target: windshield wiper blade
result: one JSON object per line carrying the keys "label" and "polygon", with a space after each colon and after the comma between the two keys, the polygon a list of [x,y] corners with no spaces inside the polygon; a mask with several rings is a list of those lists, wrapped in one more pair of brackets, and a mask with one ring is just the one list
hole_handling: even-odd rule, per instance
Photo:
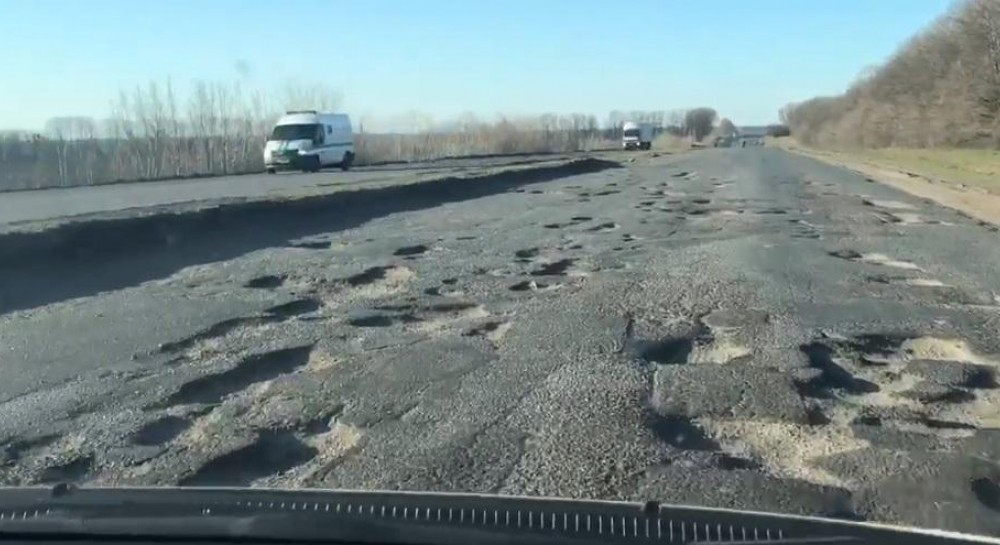
{"label": "windshield wiper blade", "polygon": [[830,519],[662,504],[436,493],[215,488],[104,488],[86,489],[0,488],[0,515],[21,513],[19,517],[0,518],[0,532],[38,532],[53,536],[81,533],[89,535],[121,534],[163,538],[185,537],[298,541],[335,540],[385,543],[518,542],[533,541],[587,543],[642,541],[675,544],[713,542],[738,543],[1000,543],[995,539],[941,532],[933,532]]}

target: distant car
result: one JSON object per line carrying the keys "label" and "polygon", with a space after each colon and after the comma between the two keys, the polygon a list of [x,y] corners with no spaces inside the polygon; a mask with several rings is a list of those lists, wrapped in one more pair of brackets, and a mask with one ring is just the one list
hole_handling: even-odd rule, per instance
{"label": "distant car", "polygon": [[713,147],[731,147],[732,143],[732,137],[726,136],[719,136],[714,139],[713,143]]}

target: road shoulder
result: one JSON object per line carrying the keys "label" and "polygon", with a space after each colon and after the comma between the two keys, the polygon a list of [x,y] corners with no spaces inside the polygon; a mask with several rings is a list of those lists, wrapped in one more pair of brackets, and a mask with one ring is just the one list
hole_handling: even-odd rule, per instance
{"label": "road shoulder", "polygon": [[975,187],[947,180],[868,161],[845,153],[809,149],[787,144],[780,146],[785,150],[802,155],[836,166],[848,169],[865,176],[868,181],[882,183],[922,198],[931,200],[939,204],[956,210],[980,221],[1000,226],[1000,195],[996,195],[983,188]]}

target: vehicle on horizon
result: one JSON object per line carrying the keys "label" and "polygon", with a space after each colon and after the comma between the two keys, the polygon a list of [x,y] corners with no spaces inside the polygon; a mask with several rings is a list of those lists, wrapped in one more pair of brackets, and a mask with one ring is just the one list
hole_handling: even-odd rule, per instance
{"label": "vehicle on horizon", "polygon": [[269,135],[263,151],[263,157],[266,170],[270,175],[279,170],[301,170],[305,172],[317,172],[324,167],[338,166],[345,171],[351,167],[355,157],[352,125],[348,115],[335,113],[323,113],[313,110],[287,111],[278,119]]}
{"label": "vehicle on horizon", "polygon": [[625,150],[647,150],[651,149],[653,137],[653,126],[649,123],[626,122],[623,126],[622,148]]}
{"label": "vehicle on horizon", "polygon": [[713,147],[719,148],[723,147],[727,148],[732,146],[733,140],[734,138],[731,136],[717,136],[713,142]]}

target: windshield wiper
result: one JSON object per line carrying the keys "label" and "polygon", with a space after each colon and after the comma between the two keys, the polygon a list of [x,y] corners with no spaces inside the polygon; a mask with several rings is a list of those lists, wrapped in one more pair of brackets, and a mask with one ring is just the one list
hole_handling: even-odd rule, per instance
{"label": "windshield wiper", "polygon": [[89,538],[131,536],[151,540],[250,541],[279,543],[340,542],[402,544],[499,543],[621,543],[625,542],[686,543],[898,543],[903,544],[1000,543],[994,539],[828,519],[670,505],[456,494],[388,492],[215,488],[115,488],[77,489],[63,486],[54,488],[0,488],[0,537]]}

